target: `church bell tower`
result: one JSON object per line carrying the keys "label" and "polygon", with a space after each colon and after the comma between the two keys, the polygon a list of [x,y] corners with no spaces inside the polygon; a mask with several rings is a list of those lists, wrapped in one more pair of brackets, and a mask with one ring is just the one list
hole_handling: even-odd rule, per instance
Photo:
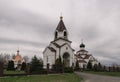
{"label": "church bell tower", "polygon": [[68,39],[68,33],[63,21],[63,17],[61,15],[60,20],[60,21],[56,29],[54,34],[55,36],[54,40],[55,38],[55,40],[59,38]]}

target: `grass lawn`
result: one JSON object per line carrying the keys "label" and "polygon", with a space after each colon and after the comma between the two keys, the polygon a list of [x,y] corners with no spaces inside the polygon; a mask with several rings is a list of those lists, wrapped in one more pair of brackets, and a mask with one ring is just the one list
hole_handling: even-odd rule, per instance
{"label": "grass lawn", "polygon": [[10,71],[4,70],[4,74],[24,74],[26,72],[24,71],[17,71],[19,70],[14,71]]}
{"label": "grass lawn", "polygon": [[81,78],[77,75],[73,73],[69,74],[68,73],[64,74],[60,74],[46,75],[39,75],[29,76],[25,76],[11,77],[0,78],[0,82],[79,82],[83,79],[79,79]]}
{"label": "grass lawn", "polygon": [[90,71],[86,71],[86,73],[90,73],[94,74],[105,75],[112,76],[116,76],[120,77],[120,72],[98,72]]}

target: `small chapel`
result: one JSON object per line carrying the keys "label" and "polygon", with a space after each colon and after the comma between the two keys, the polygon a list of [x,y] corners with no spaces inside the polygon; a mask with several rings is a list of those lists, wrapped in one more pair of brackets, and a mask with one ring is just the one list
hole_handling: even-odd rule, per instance
{"label": "small chapel", "polygon": [[15,69],[20,70],[21,68],[21,66],[24,61],[22,58],[22,57],[19,52],[20,52],[18,48],[17,53],[12,59],[12,60],[14,63],[14,68],[17,68]]}
{"label": "small chapel", "polygon": [[46,68],[46,65],[49,64],[51,69],[52,67],[52,65],[55,64],[56,58],[57,60],[60,56],[63,63],[64,62],[65,67],[71,67],[74,63],[74,50],[71,46],[72,41],[69,40],[68,36],[68,32],[65,26],[63,21],[63,17],[61,15],[60,20],[56,29],[55,28],[54,36],[54,40],[50,42],[50,43],[45,49],[43,52],[43,60],[44,68]]}
{"label": "small chapel", "polygon": [[94,58],[92,54],[88,53],[88,52],[85,48],[85,44],[82,42],[80,45],[80,50],[76,52],[75,57],[75,62],[78,61],[79,65],[80,68],[83,69],[87,68],[88,61],[89,63],[90,61],[93,67],[94,65],[99,63],[98,62],[96,58],[95,57]]}

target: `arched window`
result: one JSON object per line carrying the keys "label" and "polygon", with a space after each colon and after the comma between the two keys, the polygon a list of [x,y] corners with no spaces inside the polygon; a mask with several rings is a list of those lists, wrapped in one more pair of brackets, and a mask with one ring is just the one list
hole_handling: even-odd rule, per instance
{"label": "arched window", "polygon": [[58,33],[56,31],[55,34],[55,40],[57,37]]}
{"label": "arched window", "polygon": [[67,35],[66,30],[64,33],[64,37],[68,36]]}

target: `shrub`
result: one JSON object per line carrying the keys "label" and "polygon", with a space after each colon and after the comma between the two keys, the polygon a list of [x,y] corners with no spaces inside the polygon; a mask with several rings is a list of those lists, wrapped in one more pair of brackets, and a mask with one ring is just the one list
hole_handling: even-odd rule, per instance
{"label": "shrub", "polygon": [[40,73],[41,70],[43,70],[43,65],[42,61],[40,61],[35,55],[32,59],[30,66],[30,73]]}
{"label": "shrub", "polygon": [[79,63],[80,62],[76,61],[75,69],[76,71],[80,70]]}
{"label": "shrub", "polygon": [[21,68],[21,70],[25,70],[26,68],[26,64],[27,63],[23,62]]}
{"label": "shrub", "polygon": [[92,70],[92,63],[89,61],[87,65],[87,70]]}
{"label": "shrub", "polygon": [[52,70],[57,72],[59,72],[57,73],[62,72],[63,66],[60,55],[58,59],[56,59],[55,64],[52,65]]}
{"label": "shrub", "polygon": [[14,62],[12,60],[8,62],[8,65],[7,70],[15,70],[14,66]]}
{"label": "shrub", "polygon": [[72,67],[65,67],[64,70],[65,73],[73,73],[73,71]]}
{"label": "shrub", "polygon": [[93,69],[94,71],[98,71],[98,65],[96,64],[94,64]]}

